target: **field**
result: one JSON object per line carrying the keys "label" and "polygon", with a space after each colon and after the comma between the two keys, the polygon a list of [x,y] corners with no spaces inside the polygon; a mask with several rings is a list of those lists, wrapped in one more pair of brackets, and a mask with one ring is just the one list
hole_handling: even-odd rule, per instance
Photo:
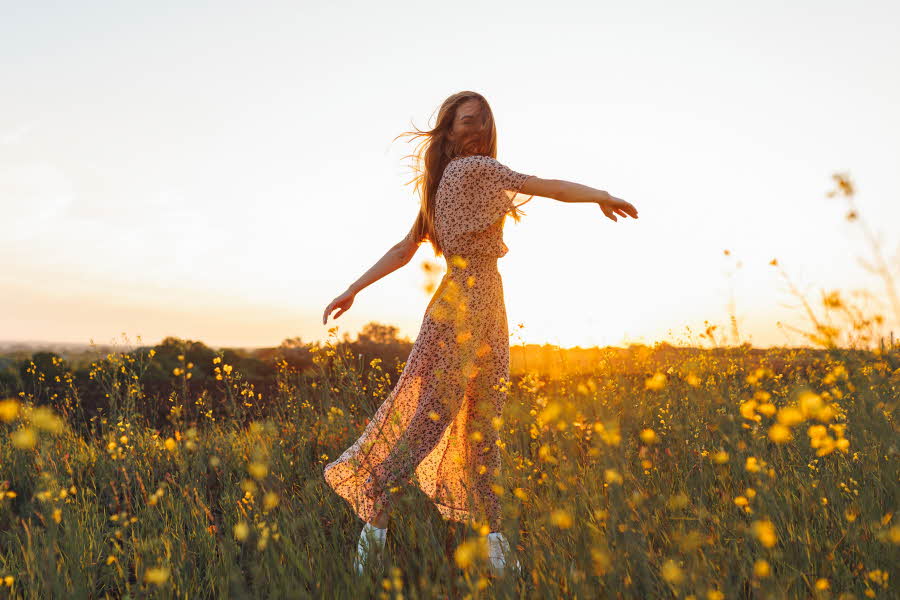
{"label": "field", "polygon": [[[314,373],[301,373],[280,362],[273,391],[264,396],[219,355],[208,364],[226,398],[221,404],[191,390],[191,374],[201,367],[178,355],[169,397],[146,397],[141,383],[148,366],[161,359],[153,349],[105,354],[92,365],[91,380],[106,388],[108,407],[89,419],[77,410],[78,387],[63,375],[51,399],[40,387],[51,383],[34,366],[32,392],[2,401],[0,413],[0,596],[31,598],[173,597],[580,598],[895,598],[900,549],[897,401],[900,387],[900,351],[784,349],[636,347],[593,357],[590,369],[546,369],[537,363],[514,369],[504,418],[494,424],[500,431],[504,466],[497,483],[504,505],[504,528],[524,573],[489,578],[484,564],[485,528],[445,522],[413,482],[395,491],[400,509],[391,518],[385,562],[359,580],[350,568],[361,522],[323,480],[321,467],[347,447],[391,388],[398,372],[385,372],[377,360],[366,362],[337,341],[314,346]],[[149,426],[145,406],[162,406],[167,425]]]}

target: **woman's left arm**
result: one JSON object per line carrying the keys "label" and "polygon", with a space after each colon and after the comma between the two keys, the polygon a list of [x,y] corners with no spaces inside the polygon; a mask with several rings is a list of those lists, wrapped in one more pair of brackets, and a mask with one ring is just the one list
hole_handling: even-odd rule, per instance
{"label": "woman's left arm", "polygon": [[342,309],[332,317],[336,319],[350,308],[357,293],[368,286],[410,262],[419,244],[413,242],[412,229],[409,235],[389,249],[377,262],[328,305],[323,315],[323,325],[327,323],[330,313],[336,309]]}
{"label": "woman's left arm", "polygon": [[602,190],[597,189],[571,181],[539,178],[532,176],[525,180],[520,189],[519,193],[545,197],[568,203],[597,203],[601,208],[606,216],[616,222],[616,216],[638,218],[638,211],[633,205]]}

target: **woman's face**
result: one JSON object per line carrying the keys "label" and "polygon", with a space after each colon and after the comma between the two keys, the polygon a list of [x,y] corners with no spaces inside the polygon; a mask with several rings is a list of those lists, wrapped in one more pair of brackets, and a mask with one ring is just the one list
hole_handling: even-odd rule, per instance
{"label": "woman's face", "polygon": [[450,140],[459,145],[464,152],[476,152],[481,151],[481,141],[483,137],[481,107],[479,102],[475,99],[470,99],[461,104],[458,108],[452,124],[449,136]]}

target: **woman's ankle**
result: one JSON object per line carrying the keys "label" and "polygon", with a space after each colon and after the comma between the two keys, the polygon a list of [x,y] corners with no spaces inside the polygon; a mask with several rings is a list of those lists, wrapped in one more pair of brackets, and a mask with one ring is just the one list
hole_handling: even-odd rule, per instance
{"label": "woman's ankle", "polygon": [[370,526],[378,528],[383,529],[387,528],[388,524],[388,517],[386,513],[380,513],[367,522]]}

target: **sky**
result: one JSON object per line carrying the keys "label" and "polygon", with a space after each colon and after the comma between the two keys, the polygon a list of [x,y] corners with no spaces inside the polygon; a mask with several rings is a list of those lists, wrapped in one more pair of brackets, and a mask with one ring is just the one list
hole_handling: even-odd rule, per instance
{"label": "sky", "polygon": [[900,208],[900,5],[896,2],[490,2],[153,2],[0,2],[0,257],[0,341],[108,342],[125,336],[153,344],[170,335],[218,346],[272,346],[294,336],[308,342],[356,332],[371,321],[398,326],[400,335],[415,340],[429,299],[422,263],[446,264],[424,243],[411,263],[362,290],[347,313],[322,325],[323,309],[408,232],[418,210],[408,157],[415,145],[395,136],[414,127],[429,129],[444,98],[461,90],[479,91],[491,104],[498,130],[498,160],[517,172],[589,185],[634,204],[640,219],[608,220],[598,206],[534,197],[520,223],[507,219],[504,236],[510,252],[499,261],[512,343],[554,343],[565,347],[641,343],[699,344],[705,321],[729,332],[733,312],[741,341],[760,347],[801,344],[804,340],[777,324],[810,325],[771,259],[812,302],[825,289],[869,289],[883,297],[884,286],[858,262],[870,252],[857,222],[846,221],[847,201],[826,195],[837,172],[854,182],[859,213],[881,235],[886,254],[898,263]]}

